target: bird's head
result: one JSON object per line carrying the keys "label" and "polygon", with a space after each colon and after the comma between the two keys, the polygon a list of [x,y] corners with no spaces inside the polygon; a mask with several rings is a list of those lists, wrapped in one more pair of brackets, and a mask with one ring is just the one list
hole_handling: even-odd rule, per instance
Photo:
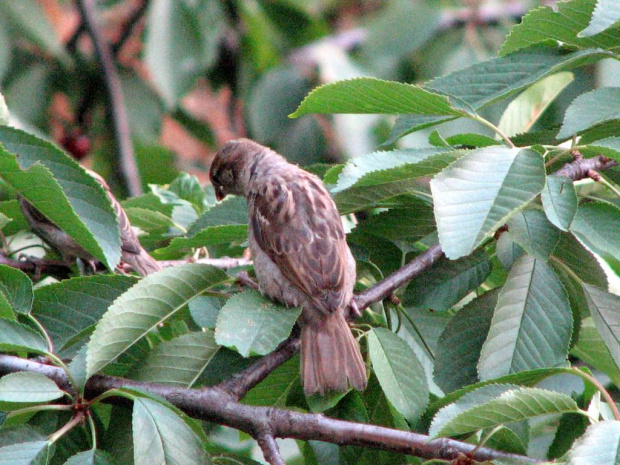
{"label": "bird's head", "polygon": [[229,194],[236,195],[245,195],[247,185],[253,173],[253,167],[255,168],[261,157],[268,149],[265,147],[248,139],[237,139],[228,142],[218,151],[211,165],[210,172],[210,180],[215,190],[216,198],[221,200]]}

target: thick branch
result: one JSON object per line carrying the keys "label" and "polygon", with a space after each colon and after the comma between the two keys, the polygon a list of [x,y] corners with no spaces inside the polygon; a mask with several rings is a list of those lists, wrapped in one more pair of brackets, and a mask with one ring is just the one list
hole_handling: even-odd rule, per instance
{"label": "thick branch", "polygon": [[84,24],[93,42],[96,56],[102,71],[107,93],[107,105],[109,114],[111,118],[117,147],[120,169],[130,196],[136,196],[141,194],[142,190],[133,148],[130,136],[129,124],[123,97],[120,77],[114,63],[112,53],[97,23],[96,16],[95,0],[76,0]]}
{"label": "thick branch", "polygon": [[568,177],[575,181],[589,177],[588,173],[590,170],[599,171],[606,170],[613,167],[618,166],[618,162],[605,156],[597,156],[599,157],[587,158],[578,158],[570,163],[568,163],[554,173],[556,175]]}
{"label": "thick branch", "polygon": [[[181,388],[128,380],[109,376],[95,375],[86,383],[86,398],[91,399],[110,390],[125,387],[134,387],[164,398],[192,417],[238,429],[251,435],[264,431],[271,432],[272,437],[291,438],[305,440],[317,440],[336,444],[366,447],[413,455],[428,459],[437,458],[452,460],[462,453],[477,461],[500,460],[517,460],[527,463],[542,463],[542,461],[528,457],[496,451],[445,438],[432,440],[424,435],[378,426],[332,419],[319,414],[308,414],[268,407],[257,407],[238,403],[227,393],[218,387],[199,389]],[[43,374],[53,380],[64,390],[70,385],[62,369],[7,355],[0,355],[0,375],[20,371],[26,371]]]}

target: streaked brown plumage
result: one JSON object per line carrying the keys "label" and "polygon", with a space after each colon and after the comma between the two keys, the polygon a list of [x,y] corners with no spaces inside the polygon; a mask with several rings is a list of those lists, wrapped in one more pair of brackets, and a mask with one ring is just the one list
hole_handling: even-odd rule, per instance
{"label": "streaked brown plumage", "polygon": [[229,194],[244,195],[248,199],[249,219],[249,241],[254,260],[254,267],[261,291],[276,300],[287,305],[303,307],[300,323],[302,327],[302,380],[306,394],[324,393],[328,391],[344,391],[350,385],[359,390],[365,389],[367,383],[365,365],[358,345],[345,320],[345,311],[351,302],[355,280],[355,262],[347,245],[341,220],[335,205],[326,189],[318,178],[289,163],[282,157],[268,148],[247,139],[240,139],[228,142],[217,154],[209,172],[218,200]]}
{"label": "streaked brown plumage", "polygon": [[[158,262],[151,257],[146,250],[142,248],[125,212],[119,202],[114,196],[105,180],[95,172],[85,169],[105,190],[118,219],[121,236],[121,260],[131,266],[135,271],[144,276],[162,269]],[[91,263],[96,260],[91,254],[84,249],[72,238],[59,228],[22,197],[19,198],[22,212],[34,231],[49,244],[58,250],[66,260],[77,257]]]}

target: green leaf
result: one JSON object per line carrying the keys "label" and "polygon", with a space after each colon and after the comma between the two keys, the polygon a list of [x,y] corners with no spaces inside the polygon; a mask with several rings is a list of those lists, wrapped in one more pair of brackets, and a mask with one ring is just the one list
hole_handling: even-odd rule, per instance
{"label": "green leaf", "polygon": [[17,269],[4,265],[0,265],[0,295],[1,293],[0,304],[0,312],[4,313],[13,310],[19,313],[26,314],[30,313],[33,301],[33,293],[32,282],[26,274]]}
{"label": "green leaf", "polygon": [[0,318],[0,351],[17,352],[22,351],[33,352],[41,354],[46,354],[48,350],[47,344],[44,338],[39,333],[20,323],[2,318]]}
{"label": "green leaf", "polygon": [[568,456],[568,465],[587,465],[596,463],[598,465],[617,465],[620,461],[620,422],[616,421],[601,421],[601,422],[590,425],[583,437],[574,444]]}
{"label": "green leaf", "polygon": [[37,465],[41,463],[47,464],[50,443],[46,440],[41,441],[25,442],[8,445],[9,446],[0,447],[0,465]]}
{"label": "green leaf", "polygon": [[[583,146],[581,150],[584,155],[589,156],[595,156],[604,155],[617,161],[620,160],[620,137],[609,137],[591,142],[589,145]],[[598,127],[602,128],[613,125],[604,125]]]}
{"label": "green leaf", "polygon": [[498,260],[505,269],[509,270],[513,264],[525,251],[512,240],[511,236],[507,233],[502,233],[496,241],[495,252]]}
{"label": "green leaf", "polygon": [[208,210],[192,223],[185,237],[174,238],[168,247],[158,250],[154,256],[175,251],[187,250],[196,247],[202,247],[220,244],[229,244],[233,242],[244,242],[247,238],[247,201],[242,197],[236,197],[232,196],[217,204]]}
{"label": "green leaf", "polygon": [[530,129],[555,99],[573,80],[573,74],[568,72],[562,72],[547,77],[535,83],[528,88],[510,103],[504,112],[500,120],[499,129],[509,137],[522,133],[528,132]]}
{"label": "green leaf", "polygon": [[117,275],[109,275],[105,276],[95,276],[81,277],[65,280],[42,287],[37,288],[34,293],[34,301],[32,314],[43,324],[57,349],[61,349],[71,342],[73,338],[80,335],[89,328],[95,325],[113,302],[117,298],[137,282],[137,278]]}
{"label": "green leaf", "polygon": [[430,181],[440,242],[447,257],[454,259],[467,255],[488,238],[513,215],[543,190],[545,181],[544,163],[542,157],[532,150],[493,146],[472,151],[452,164]]}
{"label": "green leaf", "polygon": [[587,203],[580,206],[571,225],[571,230],[577,237],[582,242],[591,249],[600,254],[609,254],[617,260],[620,260],[620,209],[609,204],[600,202],[601,203]]}
{"label": "green leaf", "polygon": [[466,386],[458,390],[449,393],[444,396],[433,401],[429,406],[424,416],[428,418],[442,408],[454,402],[459,399],[464,395],[481,387],[493,384],[512,384],[529,387],[538,385],[542,381],[552,376],[563,374],[568,374],[575,375],[573,368],[546,368],[519,372],[511,374],[492,380],[480,382],[475,384]]}
{"label": "green leaf", "polygon": [[[125,106],[127,113],[132,139],[140,141],[145,144],[153,144],[157,143],[161,130],[163,116],[163,105],[159,97],[152,88],[149,81],[146,81],[130,68],[123,68],[120,73],[123,94]],[[142,170],[139,162],[140,154],[136,153],[138,164],[138,168],[142,178],[146,172]],[[159,163],[156,163],[156,169],[161,171],[162,167]],[[154,153],[150,152],[150,161],[155,162],[152,158]]]}
{"label": "green leaf", "polygon": [[465,411],[446,423],[437,431],[435,436],[453,436],[475,432],[480,429],[491,428],[502,425],[552,414],[559,414],[572,412],[577,413],[581,412],[575,402],[568,395],[537,388],[519,388],[507,391],[496,398]]}
{"label": "green leaf", "polygon": [[292,388],[300,383],[299,357],[294,357],[271,372],[267,378],[250,390],[243,400],[244,404],[259,406],[282,407],[286,405],[287,398]]}
{"label": "green leaf", "polygon": [[497,398],[504,393],[518,388],[519,386],[512,384],[490,384],[479,388],[467,393],[453,403],[443,408],[436,413],[429,429],[429,436],[436,437],[438,432],[447,424],[463,413],[473,408],[484,404]]}
{"label": "green leaf", "polygon": [[559,231],[552,225],[542,211],[533,209],[527,209],[514,215],[507,223],[509,234],[513,241],[519,245],[528,253],[541,260],[548,260],[557,244],[560,237]]}
{"label": "green leaf", "polygon": [[80,245],[112,270],[119,263],[121,242],[117,218],[105,192],[98,182],[88,175],[81,166],[53,145],[16,129],[0,126],[0,177],[53,222],[73,238]]}
{"label": "green leaf", "polygon": [[[425,86],[432,91],[449,94],[462,101],[477,110],[526,88],[541,79],[557,73],[613,56],[613,54],[597,49],[593,49],[564,54],[557,53],[553,50],[537,49],[539,50],[527,50],[477,63],[465,68],[435,79]],[[386,144],[393,143],[399,138],[413,131],[454,119],[453,116],[405,115],[397,119]]]}
{"label": "green leaf", "polygon": [[421,415],[429,402],[429,392],[424,369],[410,346],[397,335],[384,328],[374,328],[368,334],[368,344],[370,357],[374,371],[387,398],[394,407],[410,422],[415,422]]}
{"label": "green leaf", "polygon": [[620,5],[614,0],[597,0],[596,6],[589,24],[587,28],[579,32],[578,37],[590,37],[604,31],[620,21]]}
{"label": "green leaf", "polygon": [[545,187],[541,194],[543,208],[550,222],[558,228],[566,232],[571,224],[577,210],[577,198],[574,186],[572,180],[563,176],[549,175],[548,174]]}
{"label": "green leaf", "polygon": [[69,458],[63,465],[115,465],[112,459],[107,452],[102,451],[97,449],[98,450],[90,450],[78,453]]}
{"label": "green leaf", "polygon": [[447,393],[478,382],[477,364],[483,344],[487,337],[495,307],[497,302],[498,292],[493,290],[474,300],[461,309],[450,321],[440,336],[435,352],[434,377],[435,381],[443,391]]}
{"label": "green leaf", "polygon": [[445,148],[400,149],[392,152],[378,152],[353,158],[349,160],[339,175],[337,184],[332,190],[335,202],[342,214],[377,206],[388,207],[403,207],[403,199],[398,197],[403,194],[413,194],[423,192],[424,198],[428,196],[427,190],[421,187],[419,179],[436,174],[460,157],[464,152],[446,152]]}
{"label": "green leaf", "polygon": [[89,377],[100,370],[155,328],[186,305],[189,300],[215,285],[228,280],[228,276],[221,270],[208,265],[189,264],[174,267],[149,275],[118,298],[101,319],[88,345],[87,360],[87,373]]}
{"label": "green leaf", "polygon": [[562,126],[558,134],[557,138],[569,137],[601,123],[620,119],[620,87],[606,87],[588,92],[582,94],[573,101],[566,111]]}
{"label": "green leaf", "polygon": [[479,251],[452,262],[444,257],[439,260],[426,272],[414,278],[407,287],[404,297],[405,306],[423,309],[430,309],[436,311],[446,311],[485,281],[491,272],[491,264],[486,253]]}
{"label": "green leaf", "polygon": [[134,465],[168,464],[172,465],[201,464],[213,463],[204,451],[204,445],[189,425],[172,410],[160,402],[144,397],[134,398],[133,421]]}
{"label": "green leaf", "polygon": [[571,350],[571,355],[575,356],[584,362],[609,376],[612,381],[615,385],[620,385],[620,369],[612,357],[610,352],[596,328],[593,318],[589,317],[583,320],[580,328],[578,341]]}
{"label": "green leaf", "polygon": [[617,311],[620,301],[620,297],[588,284],[582,284],[590,312],[600,335],[608,349],[617,366],[620,367],[620,317]]}
{"label": "green leaf", "polygon": [[197,325],[203,328],[215,329],[218,315],[223,303],[218,297],[202,296],[198,296],[189,302],[189,308],[192,318]]}
{"label": "green leaf", "polygon": [[177,194],[180,198],[190,202],[199,213],[203,211],[205,204],[205,193],[200,184],[199,180],[194,176],[187,173],[182,173],[169,185],[168,190]]}
{"label": "green leaf", "polygon": [[218,351],[219,347],[215,342],[213,331],[204,331],[186,334],[159,344],[149,353],[148,358],[137,367],[137,371],[131,374],[131,378],[140,381],[165,384],[177,386],[192,387],[198,378]]}
{"label": "green leaf", "polygon": [[147,17],[147,32],[144,48],[144,60],[151,73],[155,85],[159,90],[168,107],[174,108],[181,97],[193,87],[196,79],[203,70],[211,64],[215,57],[216,39],[220,29],[218,22],[222,15],[219,5],[215,2],[190,2],[170,0],[163,0],[152,4]]}
{"label": "green leaf", "polygon": [[597,0],[574,0],[566,2],[558,2],[556,11],[550,6],[540,7],[532,10],[522,18],[521,23],[513,27],[498,53],[503,56],[524,48],[537,44],[542,44],[555,46],[561,43],[563,47],[574,49],[596,48],[608,50],[617,50],[620,46],[620,38],[612,31],[605,31],[593,37],[580,37],[578,33],[588,26],[595,4]]}
{"label": "green leaf", "polygon": [[463,110],[459,110],[452,105],[448,97],[434,93],[415,85],[364,77],[351,79],[323,85],[315,89],[305,98],[291,117],[297,117],[307,114],[323,114],[344,113],[367,114],[408,114],[412,113],[426,115],[443,115],[460,116],[466,114]]}
{"label": "green leaf", "polygon": [[392,209],[372,216],[365,221],[357,225],[355,229],[356,233],[362,233],[395,241],[405,241],[409,243],[416,242],[435,231],[435,223],[432,208],[422,201],[415,198],[411,198],[407,208]]}
{"label": "green leaf", "polygon": [[16,31],[50,54],[61,60],[66,64],[69,62],[69,57],[63,45],[59,40],[55,30],[52,25],[47,19],[47,15],[36,0],[5,0],[0,3],[0,12],[2,16],[6,17],[13,26]]}
{"label": "green leaf", "polygon": [[[492,434],[486,444],[488,448],[521,455],[527,455],[527,447],[522,438],[510,428],[504,426],[500,426],[493,430]],[[584,417],[579,417],[581,418],[585,420]]]}
{"label": "green leaf", "polygon": [[294,325],[301,312],[301,308],[287,308],[268,299],[254,289],[235,295],[229,299],[220,311],[215,332],[215,339],[218,344],[235,350],[245,357],[253,355],[264,355],[271,352],[285,339],[289,336]]}
{"label": "green leaf", "polygon": [[5,101],[4,97],[0,92],[0,125],[7,125],[9,122],[9,111]]}
{"label": "green leaf", "polygon": [[531,256],[525,255],[515,261],[504,286],[500,293],[488,336],[482,348],[478,368],[480,379],[488,380],[519,371],[556,366],[566,363],[573,323],[571,310],[567,294],[559,279],[548,264]]}
{"label": "green leaf", "polygon": [[64,396],[65,394],[52,380],[45,376],[40,374],[27,372],[18,372],[5,375],[0,379],[0,403],[46,403]]}
{"label": "green leaf", "polygon": [[124,208],[132,226],[139,228],[145,232],[152,235],[158,235],[164,237],[171,235],[174,235],[175,229],[177,226],[168,215],[167,216],[160,212],[143,208],[129,207],[131,208]]}

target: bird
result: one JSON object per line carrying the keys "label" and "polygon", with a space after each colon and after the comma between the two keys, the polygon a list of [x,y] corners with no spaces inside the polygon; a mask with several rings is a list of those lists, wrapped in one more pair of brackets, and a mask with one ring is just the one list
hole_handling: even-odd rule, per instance
{"label": "bird", "polygon": [[216,154],[210,168],[210,178],[217,199],[222,201],[228,194],[246,197],[248,205],[248,238],[259,290],[270,298],[289,307],[303,307],[299,322],[301,329],[301,380],[306,395],[323,395],[331,391],[346,391],[350,386],[361,391],[367,386],[366,368],[359,346],[350,329],[346,319],[349,308],[358,311],[353,300],[353,289],[356,279],[356,263],[347,244],[342,222],[335,204],[320,179],[288,161],[273,150],[248,139],[241,138],[227,142]]}
{"label": "bird", "polygon": [[[121,237],[121,260],[132,267],[139,275],[144,276],[162,269],[159,263],[149,255],[147,251],[141,246],[136,234],[132,228],[126,213],[116,198],[112,193],[106,181],[97,173],[86,168],[82,168],[103,187],[118,219]],[[75,258],[79,258],[89,263],[94,270],[96,258],[82,247],[70,236],[52,222],[23,197],[19,195],[19,201],[22,212],[33,230],[50,245],[59,251],[66,261],[70,261]]]}

